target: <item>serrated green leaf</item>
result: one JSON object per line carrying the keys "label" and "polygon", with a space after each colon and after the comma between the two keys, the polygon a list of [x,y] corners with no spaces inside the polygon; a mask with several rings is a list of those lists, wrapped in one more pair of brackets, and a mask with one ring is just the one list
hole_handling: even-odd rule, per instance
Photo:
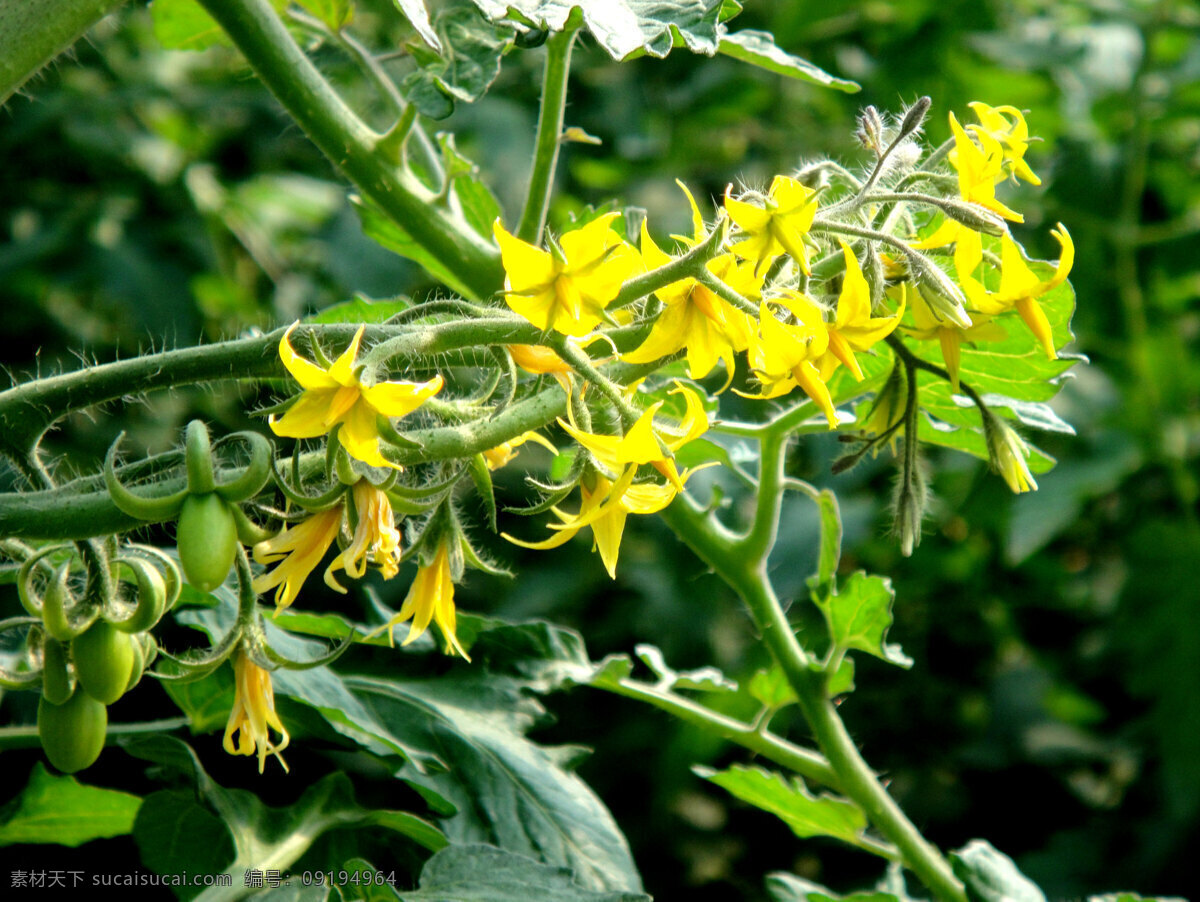
{"label": "serrated green leaf", "polygon": [[489,845],[466,844],[451,846],[435,854],[422,869],[418,890],[398,893],[403,902],[571,902],[650,902],[650,897],[638,892],[596,890],[583,885],[569,868],[552,866]]}
{"label": "serrated green leaf", "polygon": [[785,52],[775,44],[773,36],[766,32],[748,29],[736,32],[721,34],[718,48],[720,53],[784,76],[851,93],[861,90],[860,84],[834,76],[808,61]]}
{"label": "serrated green leaf", "polygon": [[478,300],[476,294],[451,270],[430,254],[401,227],[380,211],[373,203],[355,195],[350,198],[359,215],[365,234],[387,249],[415,262],[457,294],[472,300]]}
{"label": "serrated green leaf", "polygon": [[370,718],[410,744],[442,759],[447,772],[419,774],[407,767],[399,774],[430,799],[443,799],[457,811],[441,824],[456,844],[490,839],[510,851],[574,870],[580,885],[589,889],[640,891],[640,881],[626,842],[606,808],[570,768],[579,756],[579,749],[542,747],[525,738],[525,732],[546,715],[541,705],[528,694],[529,682],[462,666],[431,680],[348,677],[345,682],[370,711]]}
{"label": "serrated green leaf", "polygon": [[40,761],[34,765],[25,789],[0,811],[0,846],[22,843],[48,843],[75,847],[92,840],[125,835],[132,831],[135,818],[143,800],[132,794],[79,783],[74,777],[50,775]]}
{"label": "serrated green leaf", "polygon": [[885,641],[887,632],[893,622],[891,610],[895,595],[889,579],[856,571],[841,585],[836,593],[814,601],[825,616],[832,641],[840,648],[865,652],[881,659],[905,668],[911,667],[913,662],[898,646]]}
{"label": "serrated green leaf", "polygon": [[954,873],[964,884],[969,899],[973,902],[1045,902],[1046,898],[1042,891],[1019,871],[1012,859],[997,850],[984,840],[973,840],[963,848],[950,853],[951,865]]}
{"label": "serrated green leaf", "polygon": [[775,665],[770,668],[756,671],[749,682],[747,688],[751,696],[766,708],[774,710],[796,702],[797,697],[781,668]]}
{"label": "serrated green leaf", "polygon": [[[185,825],[175,817],[177,830],[166,831],[161,818],[172,816],[168,806],[155,804],[148,814],[144,805],[134,831],[144,861],[152,868],[169,867],[159,873],[198,872],[194,864],[196,856],[202,857],[209,873],[227,873],[239,886],[247,869],[262,869],[265,863],[282,872],[297,860],[320,835],[331,829],[354,826],[381,827],[401,834],[434,851],[447,845],[443,834],[433,825],[408,813],[363,809],[354,801],[351,781],[344,773],[332,773],[309,787],[294,804],[283,809],[266,807],[253,792],[223,788],[208,776],[189,745],[167,735],[131,737],[122,743],[131,755],[184,770],[196,782],[196,792],[228,832],[233,844],[234,859],[213,865],[211,843],[197,844],[188,833],[186,843],[180,843],[178,829]],[[199,900],[229,898],[226,890],[213,886],[196,896]],[[174,796],[162,801],[179,803],[177,791],[155,795]]]}
{"label": "serrated green leaf", "polygon": [[438,38],[439,53],[413,53],[420,67],[404,79],[400,89],[421,114],[434,119],[444,119],[452,113],[456,102],[473,102],[484,94],[499,74],[501,58],[513,42],[513,29],[508,26],[494,24],[483,19],[475,9],[464,5],[444,9],[437,15],[434,25]]}
{"label": "serrated green leaf", "polygon": [[829,836],[856,844],[867,825],[866,816],[858,807],[849,801],[826,795],[813,796],[799,780],[790,780],[781,774],[761,768],[736,765],[728,770],[718,771],[699,766],[691,768],[697,775],[717,784],[739,799],[775,815],[785,822],[799,838]]}
{"label": "serrated green leaf", "polygon": [[817,500],[820,520],[820,545],[818,558],[817,585],[819,591],[825,592],[833,581],[841,555],[842,525],[840,513],[836,497],[831,490],[822,489]]}
{"label": "serrated green leaf", "polygon": [[662,58],[680,43],[692,52],[712,56],[718,50],[718,22],[723,11],[723,0],[673,0],[669,4],[657,0],[473,0],[477,7],[492,21],[504,20],[511,10],[536,27],[556,31],[562,30],[573,10],[580,9],[584,24],[601,47],[616,61],[643,53]]}
{"label": "serrated green leaf", "polygon": [[303,322],[317,324],[337,324],[341,323],[354,324],[381,324],[397,314],[410,308],[412,304],[408,299],[399,297],[386,300],[376,300],[361,296],[351,300],[329,306],[312,316],[304,318]]}

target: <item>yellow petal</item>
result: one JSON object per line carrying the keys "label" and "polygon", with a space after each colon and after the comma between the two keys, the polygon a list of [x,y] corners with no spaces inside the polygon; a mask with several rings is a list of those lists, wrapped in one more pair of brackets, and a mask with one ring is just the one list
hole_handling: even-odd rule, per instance
{"label": "yellow petal", "polygon": [[340,389],[334,382],[334,388],[312,389],[304,392],[292,406],[279,418],[271,417],[268,422],[271,429],[277,436],[296,438],[310,438],[326,434],[330,428],[326,421],[326,417],[331,404]]}
{"label": "yellow petal", "polygon": [[298,320],[288,328],[280,341],[278,348],[281,360],[285,367],[297,382],[305,389],[324,389],[337,387],[337,383],[327,372],[315,364],[301,357],[295,352],[290,343],[290,336],[299,324]]}
{"label": "yellow petal", "polygon": [[350,456],[372,466],[402,470],[402,467],[384,458],[379,451],[379,435],[376,419],[376,410],[361,399],[347,414],[338,435],[339,442]]}
{"label": "yellow petal", "polygon": [[365,325],[361,325],[356,332],[350,344],[331,366],[328,372],[329,376],[342,386],[357,386],[358,382],[354,377],[353,370],[363,335],[365,331]]}
{"label": "yellow petal", "polygon": [[432,397],[439,393],[444,386],[444,378],[438,374],[432,379],[424,383],[402,382],[385,382],[361,389],[364,400],[378,413],[388,417],[403,417],[419,407]]}

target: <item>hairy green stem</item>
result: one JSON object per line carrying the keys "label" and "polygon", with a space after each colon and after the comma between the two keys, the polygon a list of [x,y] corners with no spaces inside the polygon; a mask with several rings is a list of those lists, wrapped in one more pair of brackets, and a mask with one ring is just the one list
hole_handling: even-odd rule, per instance
{"label": "hairy green stem", "polygon": [[424,249],[444,267],[454,272],[476,299],[490,296],[504,281],[498,249],[476,233],[464,220],[435,202],[436,197],[408,171],[400,170],[375,149],[381,137],[365,125],[345,104],[295,42],[267,0],[200,0],[201,4],[224,29],[272,93],[318,147],[374,204],[418,241]]}
{"label": "hairy green stem", "polygon": [[[903,863],[943,902],[966,902],[964,889],[939,851],[928,843],[887,792],[861,756],[825,689],[825,673],[812,667],[812,659],[800,645],[773,590],[764,559],[746,560],[743,543],[709,513],[705,513],[683,495],[660,515],[688,546],[736,591],[745,602],[768,650],[782,669],[823,754],[837,774],[841,790],[862,809],[873,826],[900,851]],[[763,453],[760,480],[778,487],[773,498],[761,490],[759,505],[779,505],[784,484],[782,445],[776,445],[770,454]],[[756,513],[756,519],[771,520],[771,513]],[[777,471],[773,475],[764,471],[769,467]]]}
{"label": "hairy green stem", "polygon": [[578,28],[568,23],[563,31],[552,34],[546,42],[546,57],[535,149],[525,203],[514,235],[532,245],[540,245],[546,222],[550,199],[560,148],[572,49]]}

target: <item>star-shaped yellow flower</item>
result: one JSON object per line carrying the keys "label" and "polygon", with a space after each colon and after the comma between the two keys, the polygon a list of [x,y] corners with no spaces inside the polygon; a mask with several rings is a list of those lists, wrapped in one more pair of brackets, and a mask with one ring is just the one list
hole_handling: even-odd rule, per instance
{"label": "star-shaped yellow flower", "polygon": [[1015,309],[1038,341],[1049,359],[1057,358],[1051,327],[1037,299],[1061,284],[1068,276],[1073,264],[1074,246],[1066,227],[1059,223],[1051,233],[1061,245],[1061,253],[1053,275],[1043,281],[1031,270],[1016,242],[1008,235],[1001,236],[1001,274],[999,291],[989,293],[973,274],[982,261],[982,246],[978,241],[960,241],[955,254],[955,264],[961,284],[973,308],[984,314],[997,315]]}
{"label": "star-shaped yellow flower", "polygon": [[401,417],[410,413],[442,389],[444,381],[440,375],[425,383],[399,382],[364,383],[355,371],[355,363],[365,326],[359,328],[350,345],[327,370],[301,357],[293,350],[289,339],[298,324],[292,324],[280,341],[279,351],[283,364],[305,391],[283,416],[268,420],[273,433],[284,437],[311,438],[326,434],[339,424],[338,441],[350,456],[372,466],[402,469],[382,456],[379,449],[380,437],[376,416]]}
{"label": "star-shaped yellow flower", "polygon": [[454,602],[454,585],[449,558],[449,547],[443,539],[438,545],[432,561],[420,565],[409,591],[399,611],[371,635],[387,630],[390,643],[394,644],[394,628],[407,621],[412,620],[408,634],[401,644],[408,645],[421,636],[432,622],[437,624],[446,642],[446,653],[458,655],[469,661],[469,657],[456,637],[456,610]]}
{"label": "star-shaped yellow flower", "polygon": [[976,114],[980,124],[969,128],[977,133],[986,132],[1004,147],[1004,165],[1012,174],[1015,179],[1022,179],[1034,185],[1041,185],[1041,180],[1023,159],[1029,144],[1029,130],[1022,111],[1010,105],[993,107],[981,102],[976,101],[968,104]]}
{"label": "star-shaped yellow flower", "polygon": [[616,298],[622,284],[640,269],[640,257],[610,226],[619,214],[614,212],[599,217],[581,228],[561,235],[554,253],[534,246],[508,233],[497,219],[492,230],[501,249],[502,262],[507,275],[505,297],[508,307],[538,328],[577,337],[585,335],[602,322],[604,309]]}
{"label": "star-shaped yellow flower", "polygon": [[611,436],[585,432],[579,428],[569,408],[570,422],[558,419],[559,425],[592,454],[604,469],[614,476],[620,473],[629,465],[651,465],[666,477],[678,492],[683,489],[683,480],[678,472],[672,456],[675,452],[707,431],[709,422],[700,397],[691,389],[676,382],[676,387],[669,393],[682,395],[685,402],[685,413],[677,428],[670,430],[654,426],[654,419],[664,402],[658,401],[648,407],[624,436]]}
{"label": "star-shaped yellow flower", "polygon": [[[243,651],[239,650],[233,662],[235,677],[235,700],[224,734],[223,747],[230,754],[252,755],[257,752],[260,775],[264,770],[267,754],[274,754],[286,772],[289,768],[280,753],[288,746],[290,738],[275,709],[273,690],[270,673],[253,662]],[[272,741],[270,733],[271,728],[279,734],[279,741]],[[234,736],[238,737],[235,745]]]}
{"label": "star-shaped yellow flower", "polygon": [[[697,379],[705,377],[719,360],[724,361],[729,382],[733,379],[735,353],[746,349],[754,329],[754,320],[750,315],[734,307],[696,279],[688,277],[658,290],[656,294],[665,306],[642,345],[621,358],[629,363],[649,363],[686,348],[690,378]],[[723,254],[708,262],[708,270],[744,297],[759,298],[764,277],[755,275],[752,262],[740,262],[731,254]],[[641,245],[642,257],[647,269],[659,268],[672,259],[656,245],[643,222]],[[704,238],[703,220],[690,192],[680,183],[692,207],[695,236],[681,239],[689,246]]]}
{"label": "star-shaped yellow flower", "polygon": [[778,397],[798,386],[817,404],[826,416],[830,429],[836,428],[838,420],[830,395],[816,364],[829,349],[829,334],[820,309],[811,299],[796,291],[788,291],[769,302],[783,308],[797,322],[788,324],[780,320],[766,301],[760,307],[760,332],[750,343],[749,358],[751,367],[761,384],[761,393],[747,397],[766,399]]}
{"label": "star-shaped yellow flower", "polygon": [[[549,526],[556,534],[541,542],[527,542],[503,533],[504,538],[522,547],[541,550],[559,547],[571,539],[583,528],[592,528],[594,544],[610,577],[614,579],[624,527],[628,514],[651,514],[664,510],[674,499],[678,491],[674,485],[653,483],[633,484],[638,465],[630,464],[615,482],[593,470],[580,482],[581,502],[578,514],[565,513],[556,507],[551,509],[560,521]],[[681,483],[686,481],[692,471],[685,471],[681,476]]]}
{"label": "star-shaped yellow flower", "polygon": [[810,274],[807,249],[803,239],[811,227],[817,210],[817,192],[786,176],[775,176],[762,206],[726,196],[725,207],[730,217],[748,237],[732,245],[733,252],[741,258],[755,261],[755,274],[763,272],[776,257],[786,253],[802,268],[806,275]]}
{"label": "star-shaped yellow flower", "polygon": [[845,242],[841,242],[845,264],[845,271],[834,322],[826,324],[829,340],[828,349],[818,364],[822,380],[827,380],[839,363],[845,365],[859,382],[865,377],[854,355],[855,351],[864,352],[891,333],[899,323],[905,306],[905,295],[902,285],[899,310],[891,317],[872,317],[871,291],[855,255]]}

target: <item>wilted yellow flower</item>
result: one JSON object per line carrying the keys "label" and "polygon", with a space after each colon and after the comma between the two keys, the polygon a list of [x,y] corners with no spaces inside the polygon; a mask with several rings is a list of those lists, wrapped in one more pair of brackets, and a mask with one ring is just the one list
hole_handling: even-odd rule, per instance
{"label": "wilted yellow flower", "polygon": [[775,176],[762,206],[726,196],[725,207],[730,217],[748,237],[732,245],[733,252],[742,258],[755,261],[756,274],[764,271],[775,258],[785,253],[791,256],[806,274],[810,274],[807,249],[804,243],[804,237],[811,227],[817,210],[817,192],[786,176]]}
{"label": "wilted yellow flower", "polygon": [[533,374],[551,374],[570,373],[571,367],[559,357],[557,353],[550,348],[538,345],[513,344],[505,346],[517,366]]}
{"label": "wilted yellow flower", "polygon": [[[223,747],[230,754],[250,755],[257,753],[260,774],[264,772],[266,754],[274,754],[286,772],[289,768],[280,753],[288,746],[290,738],[275,709],[273,690],[270,673],[253,662],[243,651],[239,650],[233,662],[235,678],[235,700],[224,734]],[[270,729],[275,729],[280,738],[276,743],[271,740]],[[236,746],[233,738],[238,735]]]}
{"label": "wilted yellow flower", "polygon": [[501,249],[502,262],[507,275],[505,299],[511,309],[542,330],[552,329],[570,336],[584,336],[603,320],[603,311],[616,297],[622,284],[640,268],[639,256],[610,226],[619,214],[614,212],[601,216],[581,228],[561,235],[553,253],[534,246],[508,233],[497,219],[492,229]]}
{"label": "wilted yellow flower", "polygon": [[364,384],[355,370],[355,362],[365,327],[360,327],[346,351],[326,370],[295,353],[288,339],[298,324],[293,324],[280,341],[279,351],[283,364],[305,391],[283,416],[268,420],[272,431],[277,435],[296,438],[311,438],[326,434],[339,424],[338,441],[350,456],[372,466],[402,469],[381,455],[379,448],[380,436],[376,416],[401,417],[410,413],[442,389],[444,382],[440,375],[425,383],[395,382]]}
{"label": "wilted yellow flower", "polygon": [[816,364],[829,348],[829,332],[824,322],[820,308],[810,299],[798,292],[790,291],[772,301],[794,317],[796,323],[783,323],[765,302],[760,307],[760,332],[751,342],[749,350],[750,365],[761,384],[761,393],[747,396],[765,399],[778,397],[798,386],[823,410],[831,429],[836,428],[838,421],[831,397]]}
{"label": "wilted yellow flower", "polygon": [[[697,379],[705,377],[720,359],[724,361],[729,381],[733,378],[735,353],[746,349],[754,329],[754,319],[720,297],[696,279],[689,277],[673,283],[655,292],[665,306],[642,345],[621,358],[630,364],[651,362],[686,348],[690,378]],[[761,292],[763,277],[755,275],[752,263],[740,263],[731,254],[722,254],[707,263],[708,270],[744,297],[757,298]],[[642,257],[647,269],[659,268],[670,262],[672,258],[656,245],[643,222],[641,245]],[[694,234],[691,239],[683,239],[689,246],[704,238],[703,220],[692,196],[686,187],[679,183],[687,196],[693,212]]]}
{"label": "wilted yellow flower", "polygon": [[1053,275],[1043,281],[1031,270],[1016,242],[1008,235],[1001,236],[1001,271],[999,291],[989,293],[973,274],[983,260],[980,242],[963,240],[956,249],[955,264],[961,284],[973,308],[984,314],[997,315],[1015,309],[1038,341],[1049,359],[1057,358],[1051,327],[1037,299],[1054,289],[1066,279],[1073,265],[1074,245],[1065,227],[1060,222],[1051,233],[1061,245],[1061,253]]}
{"label": "wilted yellow flower", "polygon": [[369,634],[374,635],[386,630],[390,643],[394,644],[394,628],[400,624],[412,619],[408,634],[401,644],[406,646],[421,636],[432,622],[436,623],[446,642],[446,654],[456,653],[465,659],[470,660],[456,637],[456,611],[454,601],[454,584],[450,566],[448,545],[443,540],[438,546],[432,561],[421,565],[400,610],[385,625]]}
{"label": "wilted yellow flower", "polygon": [[1029,447],[1012,428],[998,418],[991,416],[985,428],[992,468],[1003,477],[1014,494],[1037,490],[1038,486],[1028,467],[1027,460],[1030,455]]}
{"label": "wilted yellow flower", "polygon": [[387,495],[364,479],[360,479],[351,490],[356,519],[350,544],[330,563],[325,576],[326,582],[336,589],[345,591],[334,579],[332,571],[343,568],[349,576],[358,580],[365,574],[368,561],[379,567],[384,579],[390,579],[398,572],[401,550],[401,535],[396,526],[393,509]]}
{"label": "wilted yellow flower", "polygon": [[1007,333],[989,317],[981,314],[972,314],[972,327],[964,329],[948,319],[940,318],[918,290],[913,299],[913,317],[915,328],[906,329],[907,334],[920,340],[939,340],[946,369],[949,375],[952,390],[958,392],[960,383],[961,344],[968,343],[1003,340]]}
{"label": "wilted yellow flower", "polygon": [[293,603],[307,577],[320,562],[338,534],[344,512],[340,503],[329,509],[313,514],[304,520],[283,530],[271,539],[255,544],[253,551],[254,560],[262,564],[280,561],[275,568],[255,578],[252,583],[253,590],[260,594],[276,587],[275,602],[277,611],[286,609]]}

